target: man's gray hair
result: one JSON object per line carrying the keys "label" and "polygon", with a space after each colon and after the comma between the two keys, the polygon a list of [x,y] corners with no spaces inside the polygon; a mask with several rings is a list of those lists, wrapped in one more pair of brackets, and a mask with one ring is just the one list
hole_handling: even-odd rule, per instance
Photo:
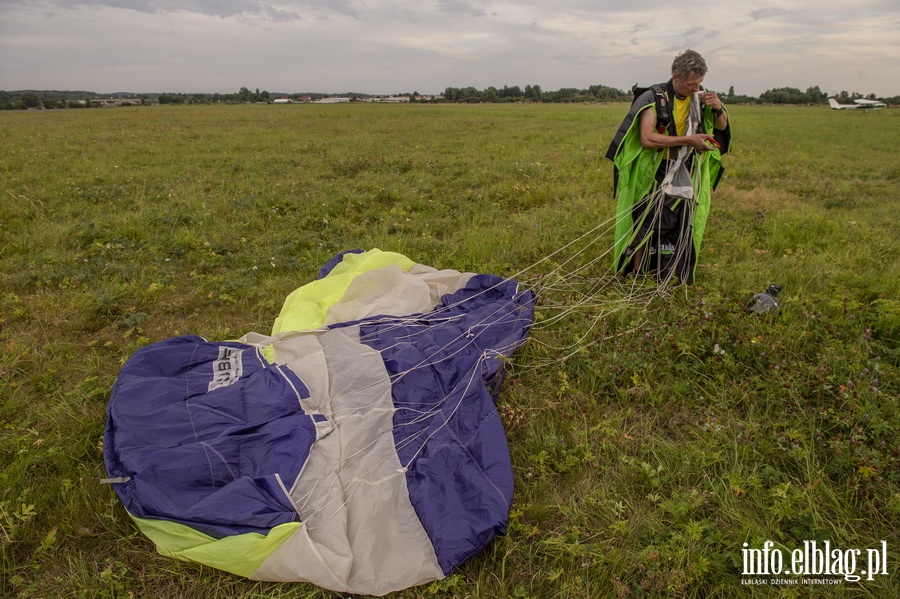
{"label": "man's gray hair", "polygon": [[685,79],[692,75],[702,77],[706,76],[707,66],[704,59],[698,52],[688,49],[678,54],[672,64],[672,74],[680,79]]}

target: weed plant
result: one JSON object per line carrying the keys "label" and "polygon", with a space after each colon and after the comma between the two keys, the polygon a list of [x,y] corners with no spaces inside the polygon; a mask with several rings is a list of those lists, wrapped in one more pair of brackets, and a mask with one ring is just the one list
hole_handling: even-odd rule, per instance
{"label": "weed plant", "polygon": [[[731,107],[735,144],[714,202],[695,283],[610,310],[582,309],[556,320],[550,308],[577,298],[555,291],[540,296],[532,340],[514,356],[498,406],[508,432],[517,487],[508,534],[443,580],[395,596],[521,598],[818,596],[895,597],[900,584],[900,450],[898,428],[900,305],[900,163],[896,158],[900,110],[856,115],[814,107]],[[109,487],[100,485],[106,400],[122,362],[139,347],[183,333],[215,340],[234,339],[249,331],[268,332],[286,294],[312,279],[332,254],[352,248],[393,250],[434,267],[512,276],[534,264],[525,281],[549,291],[554,262],[544,258],[613,216],[611,165],[603,156],[625,105],[348,105],[158,107],[84,111],[12,112],[1,114],[0,309],[0,595],[14,597],[333,597],[332,593],[304,584],[264,584],[159,556],[137,530]],[[760,548],[767,539],[788,551],[811,539],[863,550],[888,543],[889,575],[834,586],[750,587],[742,583],[742,546]],[[745,314],[745,302],[774,282],[783,286],[781,311],[763,319]],[[611,247],[612,235],[602,228],[594,240],[597,255]],[[596,294],[609,306],[625,291],[613,285]],[[610,258],[582,278],[602,277]]]}

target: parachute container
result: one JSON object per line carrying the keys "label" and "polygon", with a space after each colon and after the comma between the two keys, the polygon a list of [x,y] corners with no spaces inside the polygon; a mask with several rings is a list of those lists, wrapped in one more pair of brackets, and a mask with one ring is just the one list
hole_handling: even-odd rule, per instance
{"label": "parachute container", "polygon": [[498,276],[432,269],[396,253],[373,251],[340,253],[323,268],[319,278],[289,294],[269,336],[252,332],[235,341],[209,341],[197,336],[176,337],[141,348],[126,361],[114,385],[107,410],[104,457],[110,483],[137,525],[163,555],[207,565],[256,580],[309,582],[339,592],[380,595],[442,578],[506,531],[513,490],[512,469],[504,431],[494,403],[506,358],[526,340],[533,316],[533,294]]}
{"label": "parachute container", "polygon": [[781,286],[777,284],[771,284],[765,292],[755,294],[748,304],[747,307],[748,312],[756,314],[765,314],[773,312],[779,308],[780,304],[777,297],[781,290]]}

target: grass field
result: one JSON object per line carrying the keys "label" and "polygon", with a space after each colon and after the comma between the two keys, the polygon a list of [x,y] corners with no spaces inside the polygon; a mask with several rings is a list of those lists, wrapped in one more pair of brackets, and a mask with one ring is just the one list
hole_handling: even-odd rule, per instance
{"label": "grass field", "polygon": [[[590,262],[613,244],[606,223],[615,213],[606,147],[626,108],[622,105],[352,105],[220,106],[0,113],[0,422],[0,595],[14,597],[334,597],[310,585],[260,583],[160,556],[135,527],[110,488],[103,485],[102,440],[108,395],[123,360],[143,345],[184,333],[231,340],[251,331],[268,332],[286,294],[310,280],[334,253],[352,248],[393,250],[437,268],[515,276],[539,292],[538,319],[530,342],[516,354],[498,405],[509,439],[517,487],[509,533],[443,581],[398,593],[397,597],[521,598],[818,596],[895,597],[900,587],[900,405],[900,160],[900,110],[861,114],[808,107],[732,107],[735,144],[713,204],[695,285],[631,300],[633,289],[609,284],[594,294],[612,259]],[[889,574],[838,585],[749,586],[742,574],[742,547],[762,548],[767,539],[788,552],[813,539],[845,550],[887,547]],[[742,308],[771,282],[783,285],[781,311],[770,318],[749,317]],[[589,252],[553,253],[591,230]]]}

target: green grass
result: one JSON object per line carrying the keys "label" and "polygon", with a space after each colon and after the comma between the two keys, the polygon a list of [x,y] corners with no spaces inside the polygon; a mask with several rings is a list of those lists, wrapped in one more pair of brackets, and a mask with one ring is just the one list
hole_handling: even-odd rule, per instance
{"label": "green grass", "polygon": [[[259,583],[159,556],[135,528],[111,489],[96,482],[105,476],[101,447],[108,393],[124,359],[145,344],[190,332],[215,340],[269,330],[286,294],[313,277],[332,255],[345,249],[380,247],[433,266],[511,276],[532,265],[520,278],[539,292],[539,319],[530,342],[515,357],[499,405],[510,443],[517,486],[509,533],[444,581],[399,593],[397,597],[597,597],[822,596],[893,597],[900,584],[895,564],[900,554],[900,450],[897,443],[900,345],[900,166],[893,146],[900,133],[900,110],[853,115],[817,108],[734,106],[735,147],[713,205],[695,285],[629,302],[630,288],[604,285],[611,257],[590,263],[612,245],[611,232],[601,226],[587,251],[552,253],[612,218],[611,165],[603,156],[625,105],[355,105],[229,106],[2,113],[0,148],[0,486],[0,595],[15,597],[333,597],[308,585]],[[790,550],[812,538],[863,550],[888,541],[891,575],[837,588],[741,586],[741,547],[771,540]],[[750,318],[742,309],[749,297],[774,281],[784,286],[782,311],[772,318]]]}

